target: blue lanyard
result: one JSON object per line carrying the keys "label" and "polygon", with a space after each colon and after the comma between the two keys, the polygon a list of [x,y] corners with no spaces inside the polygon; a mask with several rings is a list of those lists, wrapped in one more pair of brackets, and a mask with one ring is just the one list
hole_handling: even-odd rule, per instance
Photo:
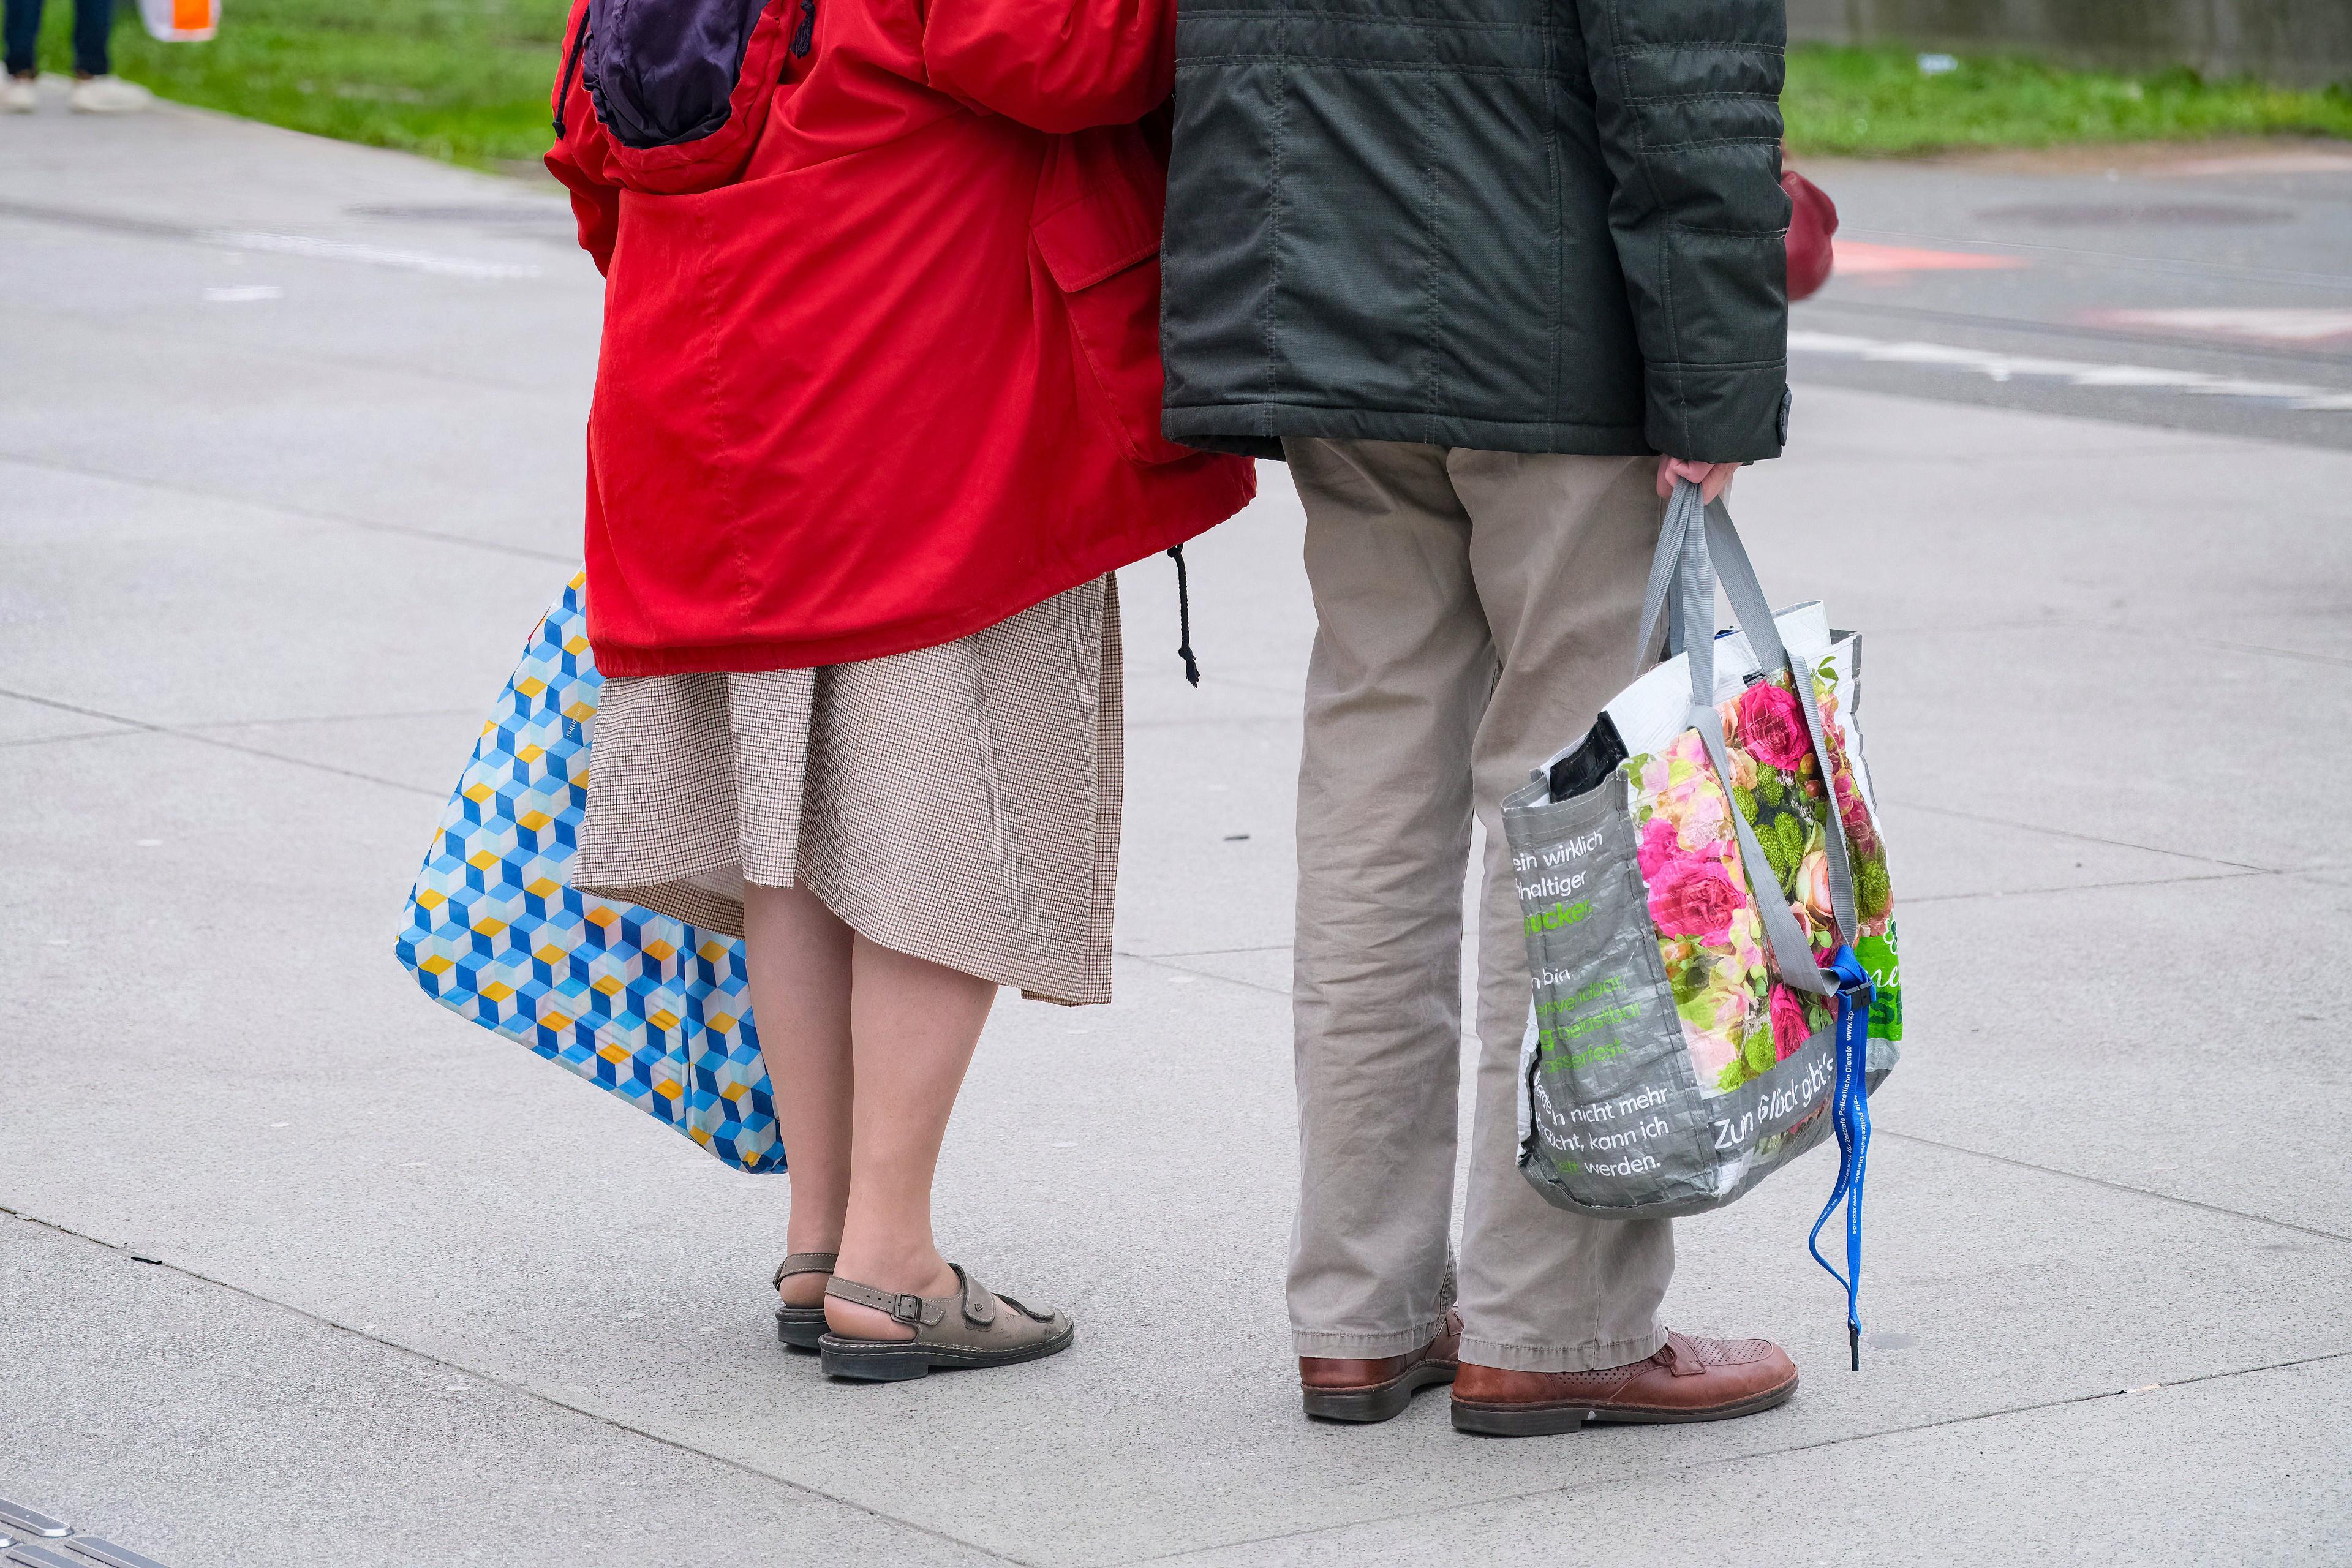
{"label": "blue lanyard", "polygon": [[[1812,1258],[1846,1289],[1850,1350],[1853,1370],[1859,1372],[1860,1330],[1857,1301],[1861,1258],[1862,1215],[1870,1123],[1866,1080],[1868,1023],[1874,998],[1874,984],[1850,946],[1841,945],[1829,966],[1839,980],[1834,1080],[1830,1112],[1840,1152],[1839,1172],[1832,1193],[1808,1237]],[[1821,1230],[1843,1201],[1846,1208],[1846,1271],[1842,1274],[1822,1253],[1817,1243]]]}

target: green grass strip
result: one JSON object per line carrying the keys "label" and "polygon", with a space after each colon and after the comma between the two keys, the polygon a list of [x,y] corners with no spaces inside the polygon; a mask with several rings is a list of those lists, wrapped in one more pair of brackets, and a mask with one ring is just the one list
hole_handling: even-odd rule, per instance
{"label": "green grass strip", "polygon": [[[537,158],[549,143],[547,97],[562,41],[566,0],[226,0],[222,34],[206,45],[163,45],[147,38],[127,0],[114,33],[118,71],[172,99],[327,136],[411,151],[476,166]],[[2352,137],[2352,92],[2294,90],[2248,80],[2205,81],[2186,68],[2145,75],[2070,69],[2016,56],[1960,57],[1956,70],[1924,75],[1913,49],[1801,47],[1791,50],[1783,109],[1792,150],[1801,154],[1906,155],[1952,148],[2014,147],[2295,133]],[[44,68],[69,69],[69,0],[48,0],[41,46]]]}
{"label": "green grass strip", "polygon": [[1958,57],[1956,68],[1935,76],[1921,72],[1916,50],[1805,47],[1790,50],[1782,106],[1790,145],[1799,154],[1902,155],[1957,148],[2024,147],[2294,133],[2352,137],[2352,95],[2340,86],[2318,91],[2291,89],[2244,79],[2206,81],[2184,68],[2144,76],[2065,68],[2018,56]]}
{"label": "green grass strip", "polygon": [[[551,143],[548,101],[569,8],[564,0],[226,0],[217,37],[202,44],[162,44],[150,39],[126,0],[112,34],[116,72],[173,100],[325,136],[407,151],[474,166],[539,158]],[[47,0],[40,52],[44,69],[69,70],[70,0]]]}

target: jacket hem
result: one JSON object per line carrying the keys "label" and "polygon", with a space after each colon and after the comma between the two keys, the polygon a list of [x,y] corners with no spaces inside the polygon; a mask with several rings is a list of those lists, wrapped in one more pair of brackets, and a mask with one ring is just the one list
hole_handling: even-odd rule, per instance
{"label": "jacket hem", "polygon": [[1030,579],[1015,593],[950,614],[825,637],[758,639],[736,642],[630,647],[592,637],[592,649],[601,676],[629,679],[694,673],[754,673],[863,661],[942,645],[994,625],[1071,588],[1195,538],[1246,506],[1255,494],[1255,480],[1244,478],[1215,501],[1147,531],[1124,535],[1066,561],[1061,571]]}
{"label": "jacket hem", "polygon": [[1551,421],[1503,421],[1423,413],[1264,402],[1165,408],[1162,431],[1170,440],[1205,449],[1280,459],[1283,437],[1397,441],[1440,447],[1524,453],[1595,456],[1654,456],[1641,425],[1589,425]]}

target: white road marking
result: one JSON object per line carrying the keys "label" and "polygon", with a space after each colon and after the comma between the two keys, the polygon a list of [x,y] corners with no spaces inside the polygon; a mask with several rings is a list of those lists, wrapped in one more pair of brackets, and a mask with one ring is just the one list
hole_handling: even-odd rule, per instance
{"label": "white road marking", "polygon": [[534,278],[542,274],[537,264],[489,262],[289,234],[234,230],[204,230],[194,236],[199,242],[237,249],[351,262],[446,277],[499,280]]}
{"label": "white road marking", "polygon": [[2021,377],[2063,380],[2072,385],[2170,390],[2194,395],[2224,396],[2283,403],[2298,411],[2352,412],[2352,393],[2295,383],[2257,381],[2163,367],[2095,363],[2009,354],[1915,341],[1895,342],[1793,329],[1787,337],[1790,352],[1856,359],[1871,363],[1908,363],[1974,374],[2001,384]]}
{"label": "white road marking", "polygon": [[2278,308],[2194,308],[2190,309],[2113,310],[2092,312],[2090,319],[2101,324],[2134,327],[2287,342],[2305,342],[2352,336],[2352,310]]}
{"label": "white road marking", "polygon": [[2312,174],[2352,174],[2352,155],[2314,150],[2194,160],[2160,167],[2148,172],[2164,175],[2191,177]]}
{"label": "white road marking", "polygon": [[208,287],[204,290],[204,297],[208,302],[227,303],[242,303],[273,300],[283,297],[282,288],[273,285]]}
{"label": "white road marking", "polygon": [[0,199],[0,219],[20,219],[250,251],[350,262],[445,277],[495,280],[541,277],[543,268],[534,263],[493,262],[286,233],[200,227],[129,215],[57,207]]}

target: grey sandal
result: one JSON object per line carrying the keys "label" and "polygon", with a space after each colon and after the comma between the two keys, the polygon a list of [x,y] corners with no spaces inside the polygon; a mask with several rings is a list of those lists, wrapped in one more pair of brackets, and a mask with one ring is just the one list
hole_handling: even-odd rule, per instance
{"label": "grey sandal", "polygon": [[[822,1302],[804,1306],[779,1304],[775,1311],[777,1338],[782,1344],[797,1350],[815,1351],[827,1328],[824,1307]],[[771,1289],[779,1289],[785,1279],[806,1274],[831,1274],[838,1254],[831,1253],[799,1253],[787,1256],[776,1268]]]}
{"label": "grey sandal", "polygon": [[829,1376],[866,1381],[896,1381],[924,1377],[934,1368],[968,1368],[1007,1365],[1046,1357],[1070,1347],[1075,1326],[1059,1311],[1032,1308],[1016,1300],[990,1292],[960,1266],[952,1266],[960,1287],[955,1294],[939,1299],[887,1292],[834,1276],[826,1294],[884,1312],[916,1330],[911,1341],[871,1340],[826,1332],[819,1342],[823,1371]]}

